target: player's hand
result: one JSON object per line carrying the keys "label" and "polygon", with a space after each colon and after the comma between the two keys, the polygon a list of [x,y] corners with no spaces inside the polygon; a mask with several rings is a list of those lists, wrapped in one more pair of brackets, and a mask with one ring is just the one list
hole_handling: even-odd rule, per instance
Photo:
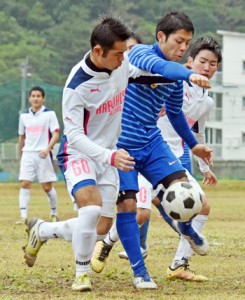
{"label": "player's hand", "polygon": [[213,150],[202,144],[197,144],[196,146],[191,149],[192,153],[198,157],[204,160],[204,161],[207,165],[212,166],[213,164]]}
{"label": "player's hand", "polygon": [[193,73],[193,74],[190,75],[189,80],[191,82],[198,85],[198,86],[202,87],[206,89],[211,88],[210,82],[208,78],[202,75]]}
{"label": "player's hand", "polygon": [[210,170],[208,171],[203,173],[204,177],[202,183],[208,186],[215,186],[217,183],[217,179],[214,173]]}
{"label": "player's hand", "polygon": [[44,159],[45,158],[48,156],[49,152],[48,150],[42,150],[39,152],[39,156]]}
{"label": "player's hand", "polygon": [[134,169],[135,161],[134,163],[134,158],[130,156],[128,152],[126,150],[122,149],[118,150],[117,149],[114,159],[114,166],[119,169],[126,172]]}

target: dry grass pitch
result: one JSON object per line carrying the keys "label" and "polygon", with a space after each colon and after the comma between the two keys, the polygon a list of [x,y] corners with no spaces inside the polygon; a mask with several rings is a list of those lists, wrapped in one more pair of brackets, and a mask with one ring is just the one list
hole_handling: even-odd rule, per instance
{"label": "dry grass pitch", "polygon": [[[165,276],[166,270],[174,255],[178,242],[178,238],[171,228],[159,218],[157,211],[153,209],[148,239],[149,254],[146,260],[146,264],[158,287],[155,291],[135,290],[132,285],[132,275],[128,261],[119,259],[117,253],[123,249],[119,242],[112,252],[105,269],[101,274],[94,274],[93,283],[93,292],[83,293],[71,291],[71,287],[74,277],[74,262],[71,244],[61,240],[51,240],[41,248],[34,268],[29,268],[24,264],[22,247],[26,242],[25,226],[14,224],[19,217],[18,200],[19,184],[7,183],[0,183],[1,193],[0,244],[0,268],[1,272],[0,291],[0,299],[36,299],[65,299],[69,300],[78,299],[139,299],[202,300],[206,299],[219,300],[233,299],[238,300],[245,299],[245,237],[244,233],[245,227],[245,181],[227,180],[221,180],[216,188],[204,188],[212,207],[210,217],[204,232],[208,239],[211,246],[209,255],[205,257],[194,256],[191,262],[191,269],[210,278],[209,282],[197,283],[178,281],[166,281]],[[46,198],[39,184],[34,184],[31,194],[31,202],[29,210],[29,217],[37,216],[46,220],[50,216]],[[61,220],[76,216],[63,182],[56,184],[59,200],[59,215]]]}

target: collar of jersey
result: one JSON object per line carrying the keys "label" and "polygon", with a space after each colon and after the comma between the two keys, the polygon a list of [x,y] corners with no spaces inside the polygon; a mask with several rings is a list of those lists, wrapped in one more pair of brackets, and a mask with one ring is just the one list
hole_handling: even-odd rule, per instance
{"label": "collar of jersey", "polygon": [[167,60],[167,59],[161,50],[158,44],[158,42],[155,42],[152,47],[154,51],[157,55],[165,60]]}
{"label": "collar of jersey", "polygon": [[31,107],[29,108],[29,112],[34,115],[37,115],[45,110],[45,106],[42,106],[39,110],[34,113],[35,112],[33,112]]}

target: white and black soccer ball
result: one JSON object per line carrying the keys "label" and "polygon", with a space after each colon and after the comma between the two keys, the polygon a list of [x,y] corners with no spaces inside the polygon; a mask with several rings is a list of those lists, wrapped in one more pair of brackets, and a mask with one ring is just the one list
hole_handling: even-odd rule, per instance
{"label": "white and black soccer ball", "polygon": [[166,190],[163,197],[162,204],[165,211],[168,216],[177,221],[183,222],[187,222],[196,216],[200,211],[202,207],[202,199],[201,195],[198,190],[193,187],[189,182],[177,182],[169,186]]}

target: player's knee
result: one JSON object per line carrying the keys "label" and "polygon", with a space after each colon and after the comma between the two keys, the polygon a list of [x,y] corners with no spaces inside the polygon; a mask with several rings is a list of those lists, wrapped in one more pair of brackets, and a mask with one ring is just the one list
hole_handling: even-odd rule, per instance
{"label": "player's knee", "polygon": [[136,219],[137,217],[137,222],[139,225],[143,225],[145,222],[149,220],[151,214],[151,210],[147,209],[138,209],[137,212]]}
{"label": "player's knee", "polygon": [[202,195],[202,200],[203,202],[201,211],[198,213],[204,215],[208,215],[210,212],[211,208],[207,199],[205,195]]}
{"label": "player's knee", "polygon": [[117,198],[117,203],[118,211],[121,212],[136,212],[136,191],[129,190],[127,191],[123,191],[119,192],[118,199]]}

